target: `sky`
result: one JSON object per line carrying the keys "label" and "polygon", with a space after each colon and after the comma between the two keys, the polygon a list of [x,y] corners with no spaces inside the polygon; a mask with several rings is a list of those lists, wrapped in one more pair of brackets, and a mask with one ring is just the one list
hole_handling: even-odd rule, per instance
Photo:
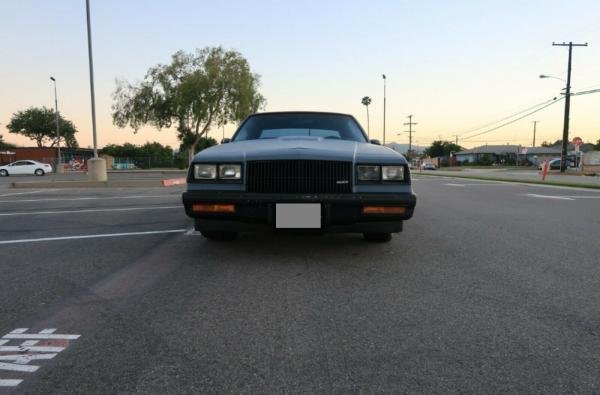
{"label": "sky", "polygon": [[[167,62],[177,50],[191,51],[208,46],[221,46],[241,52],[248,60],[253,71],[261,75],[261,92],[267,99],[266,111],[293,110],[333,111],[353,114],[367,130],[366,109],[361,103],[362,96],[370,96],[370,137],[383,140],[383,72],[387,77],[387,101],[386,142],[408,143],[405,123],[409,114],[414,114],[415,130],[412,143],[425,146],[438,139],[457,140],[462,147],[507,143],[532,145],[533,120],[538,120],[536,144],[562,138],[564,102],[560,102],[508,126],[470,139],[468,137],[488,129],[472,130],[560,95],[565,84],[557,79],[539,79],[540,73],[566,78],[568,49],[552,46],[552,42],[589,42],[589,47],[574,48],[572,85],[574,92],[600,87],[600,0],[456,1],[354,1],[275,1],[91,0],[98,142],[100,147],[108,144],[157,142],[179,147],[175,131],[146,127],[137,132],[112,125],[111,107],[116,78],[139,82],[151,66]],[[34,143],[4,129],[14,112],[33,106],[54,107],[54,93],[50,75],[57,79],[59,111],[78,127],[77,139],[83,148],[92,145],[89,75],[84,0],[0,0],[0,132],[6,140],[23,147]],[[600,93],[572,97],[570,138],[578,136],[589,142],[600,139]],[[224,136],[231,136],[237,125],[227,125]],[[209,134],[220,140],[223,131],[215,128]]]}

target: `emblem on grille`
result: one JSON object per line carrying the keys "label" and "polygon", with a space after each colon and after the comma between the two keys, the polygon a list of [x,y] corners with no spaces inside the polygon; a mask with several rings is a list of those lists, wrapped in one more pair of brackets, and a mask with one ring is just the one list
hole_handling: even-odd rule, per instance
{"label": "emblem on grille", "polygon": [[349,183],[348,180],[340,180],[336,181],[336,184],[340,185],[341,184],[347,184]]}

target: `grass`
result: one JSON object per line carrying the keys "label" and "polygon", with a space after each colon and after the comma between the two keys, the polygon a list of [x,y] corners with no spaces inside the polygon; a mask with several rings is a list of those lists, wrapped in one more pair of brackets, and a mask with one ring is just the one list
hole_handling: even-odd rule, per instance
{"label": "grass", "polygon": [[559,181],[546,181],[531,179],[520,179],[497,177],[475,176],[451,175],[443,174],[421,173],[414,173],[421,175],[454,178],[470,179],[492,181],[511,182],[516,183],[531,184],[548,185],[557,186],[574,187],[592,189],[600,189],[600,184],[584,183],[571,183]]}

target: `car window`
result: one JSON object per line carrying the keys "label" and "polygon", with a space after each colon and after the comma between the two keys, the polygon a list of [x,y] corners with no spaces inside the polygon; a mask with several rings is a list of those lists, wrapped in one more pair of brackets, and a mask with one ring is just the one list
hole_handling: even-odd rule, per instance
{"label": "car window", "polygon": [[259,137],[261,139],[266,139],[282,137],[289,136],[311,136],[327,138],[341,139],[341,135],[339,131],[333,130],[297,128],[298,129],[266,129],[262,131]]}
{"label": "car window", "polygon": [[351,116],[340,114],[298,113],[276,113],[272,114],[260,114],[249,117],[242,125],[233,138],[234,141],[252,140],[261,139],[270,139],[294,136],[304,136],[319,137],[327,139],[334,139],[366,142],[366,136],[356,121]]}

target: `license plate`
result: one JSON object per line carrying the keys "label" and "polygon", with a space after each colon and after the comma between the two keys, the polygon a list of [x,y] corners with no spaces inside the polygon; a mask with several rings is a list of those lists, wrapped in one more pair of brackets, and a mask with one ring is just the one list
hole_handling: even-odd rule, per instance
{"label": "license plate", "polygon": [[276,206],[276,228],[306,229],[315,228],[321,228],[321,204],[306,203],[294,204],[278,204]]}

